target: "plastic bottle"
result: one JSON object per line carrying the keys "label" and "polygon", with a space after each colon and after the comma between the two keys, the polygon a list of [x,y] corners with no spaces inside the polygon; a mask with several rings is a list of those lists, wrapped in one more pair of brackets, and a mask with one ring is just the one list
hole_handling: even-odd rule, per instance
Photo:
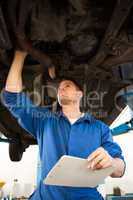
{"label": "plastic bottle", "polygon": [[12,198],[19,198],[20,188],[19,184],[18,179],[14,179],[13,183],[12,194]]}

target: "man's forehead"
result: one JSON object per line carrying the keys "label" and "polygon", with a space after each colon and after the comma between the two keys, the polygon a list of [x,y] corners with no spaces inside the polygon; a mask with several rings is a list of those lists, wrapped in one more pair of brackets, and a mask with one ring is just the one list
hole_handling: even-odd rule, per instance
{"label": "man's forehead", "polygon": [[75,85],[73,81],[69,80],[62,80],[59,84],[59,86],[67,84],[70,84]]}

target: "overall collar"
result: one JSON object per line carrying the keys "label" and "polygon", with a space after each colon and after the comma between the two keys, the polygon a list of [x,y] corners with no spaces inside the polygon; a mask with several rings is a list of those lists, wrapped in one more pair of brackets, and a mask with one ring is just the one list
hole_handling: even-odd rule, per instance
{"label": "overall collar", "polygon": [[[85,115],[81,117],[75,122],[88,121],[89,123],[95,120],[95,118],[89,113],[87,112],[83,114]],[[62,111],[58,111],[60,112],[56,113],[59,119],[62,117],[68,120],[68,119],[64,114]]]}

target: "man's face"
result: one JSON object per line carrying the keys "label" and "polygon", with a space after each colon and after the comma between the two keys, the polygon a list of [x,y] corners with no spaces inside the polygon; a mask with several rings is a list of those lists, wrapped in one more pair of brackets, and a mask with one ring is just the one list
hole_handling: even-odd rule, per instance
{"label": "man's face", "polygon": [[62,107],[64,105],[69,105],[74,103],[79,102],[82,96],[82,91],[80,91],[76,85],[75,84],[75,83],[70,80],[66,80],[62,81],[59,85],[58,90],[58,99],[59,103]]}

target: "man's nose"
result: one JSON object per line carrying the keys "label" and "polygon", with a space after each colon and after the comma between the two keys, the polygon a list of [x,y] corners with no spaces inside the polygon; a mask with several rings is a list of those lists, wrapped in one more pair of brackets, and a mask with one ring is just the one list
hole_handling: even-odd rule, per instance
{"label": "man's nose", "polygon": [[63,89],[62,87],[59,91],[60,94],[63,94],[65,91],[65,86]]}
{"label": "man's nose", "polygon": [[60,88],[61,93],[63,91],[65,91],[65,87],[64,87]]}

